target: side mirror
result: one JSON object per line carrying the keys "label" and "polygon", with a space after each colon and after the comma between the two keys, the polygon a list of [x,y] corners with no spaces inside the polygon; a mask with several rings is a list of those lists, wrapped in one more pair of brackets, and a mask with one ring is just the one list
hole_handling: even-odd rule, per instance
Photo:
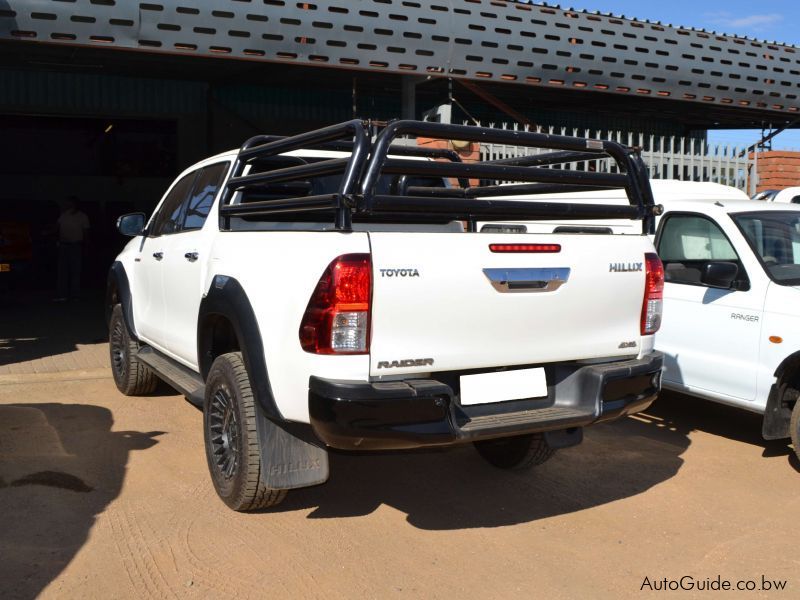
{"label": "side mirror", "polygon": [[706,263],[701,276],[701,282],[710,287],[725,289],[730,289],[738,274],[738,265],[732,262],[714,261]]}
{"label": "side mirror", "polygon": [[146,222],[146,217],[144,213],[138,212],[123,215],[118,218],[116,225],[119,232],[126,236],[134,237],[140,235],[144,230]]}

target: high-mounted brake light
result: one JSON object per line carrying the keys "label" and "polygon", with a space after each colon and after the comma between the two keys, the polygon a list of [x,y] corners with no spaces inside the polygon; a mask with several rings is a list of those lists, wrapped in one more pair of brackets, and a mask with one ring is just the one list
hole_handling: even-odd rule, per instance
{"label": "high-mounted brake light", "polygon": [[561,250],[561,244],[490,244],[489,247],[491,252],[496,253],[559,253]]}
{"label": "high-mounted brake light", "polygon": [[321,277],[310,299],[301,323],[299,334],[301,346],[307,352],[318,354],[365,354],[369,352],[369,339],[371,284],[371,262],[369,254],[349,254],[340,256],[332,261]]}
{"label": "high-mounted brake light", "polygon": [[649,335],[654,334],[659,330],[662,318],[663,304],[664,274],[664,268],[662,262],[655,253],[645,253],[645,284],[644,297],[641,315],[640,335]]}

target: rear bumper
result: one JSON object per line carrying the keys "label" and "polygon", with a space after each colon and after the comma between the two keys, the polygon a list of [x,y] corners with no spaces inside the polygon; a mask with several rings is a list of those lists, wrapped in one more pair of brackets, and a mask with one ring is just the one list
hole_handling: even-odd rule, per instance
{"label": "rear bumper", "polygon": [[320,440],[330,447],[348,450],[385,450],[447,445],[522,434],[579,428],[598,422],[612,420],[647,408],[660,391],[663,354],[655,351],[644,358],[598,364],[566,363],[545,366],[548,384],[548,397],[463,407],[459,404],[458,374],[441,374],[440,380],[420,379],[372,383],[325,379],[312,376],[309,381],[309,410],[312,427]]}

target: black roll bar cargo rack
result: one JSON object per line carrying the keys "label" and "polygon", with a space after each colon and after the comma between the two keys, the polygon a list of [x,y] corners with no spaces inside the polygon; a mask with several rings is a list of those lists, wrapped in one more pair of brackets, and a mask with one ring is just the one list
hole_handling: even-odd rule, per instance
{"label": "black roll bar cargo rack", "polygon": [[[611,141],[469,126],[403,120],[390,122],[372,142],[368,135],[368,122],[354,120],[292,137],[257,136],[244,143],[237,156],[220,205],[221,228],[229,230],[231,218],[297,213],[333,213],[336,230],[350,231],[354,217],[360,220],[440,221],[444,220],[489,221],[547,219],[605,219],[618,218],[642,220],[642,233],[652,233],[659,207],[655,205],[644,165],[637,150]],[[544,149],[551,151],[517,158],[465,163],[454,151],[393,145],[400,136],[424,136],[436,139],[482,142]],[[231,204],[237,192],[254,192],[271,184],[298,182],[332,175],[342,175],[335,192]],[[509,199],[514,196],[603,190],[623,187],[628,198],[629,205],[616,205]],[[293,151],[311,149],[346,151],[350,155],[342,158],[323,158],[310,162],[244,175],[245,168],[256,161]],[[611,157],[620,173],[573,170],[556,167],[568,163],[587,163]],[[457,180],[460,187],[428,187],[408,184],[412,177]],[[397,175],[399,183],[394,193],[376,193],[381,175]],[[470,179],[521,182],[505,185],[469,185]],[[432,160],[412,160],[403,157],[427,158]]]}

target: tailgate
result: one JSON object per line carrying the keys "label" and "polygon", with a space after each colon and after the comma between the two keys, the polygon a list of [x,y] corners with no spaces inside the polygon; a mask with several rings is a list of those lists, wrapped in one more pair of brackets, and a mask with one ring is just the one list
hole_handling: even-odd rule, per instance
{"label": "tailgate", "polygon": [[[645,284],[644,253],[654,251],[647,236],[620,235],[518,234],[370,232],[373,272],[373,287],[370,364],[371,376],[496,367],[638,354],[640,342],[640,318]],[[498,253],[490,251],[490,244],[557,244],[562,247],[558,253]]]}

